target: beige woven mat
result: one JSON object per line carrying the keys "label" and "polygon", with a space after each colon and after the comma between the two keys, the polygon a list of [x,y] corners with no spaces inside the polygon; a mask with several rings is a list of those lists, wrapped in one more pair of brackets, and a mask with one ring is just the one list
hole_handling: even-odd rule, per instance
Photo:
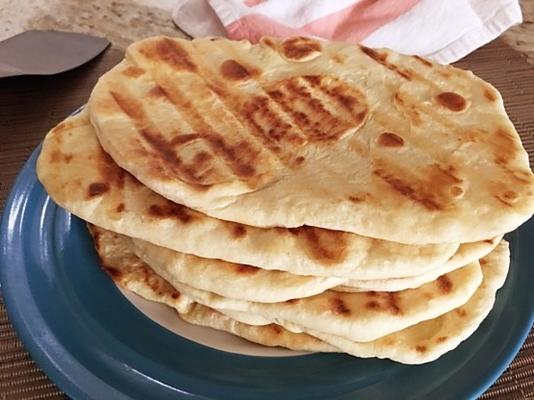
{"label": "beige woven mat", "polygon": [[[98,76],[120,60],[122,54],[117,50],[111,49],[96,61],[76,70],[59,76],[42,79],[30,79],[0,80],[0,209],[2,209],[8,190],[23,162],[42,138],[45,132],[85,101]],[[461,67],[470,69],[496,86],[503,94],[508,112],[515,124],[531,157],[531,164],[534,159],[534,69],[516,52],[502,42],[497,41],[478,50],[459,63]],[[3,303],[0,297],[0,400],[34,400],[63,399],[67,398],[45,376],[26,353],[8,320]],[[500,378],[481,398],[486,399],[534,399],[534,331],[532,331],[520,352],[507,370]]]}

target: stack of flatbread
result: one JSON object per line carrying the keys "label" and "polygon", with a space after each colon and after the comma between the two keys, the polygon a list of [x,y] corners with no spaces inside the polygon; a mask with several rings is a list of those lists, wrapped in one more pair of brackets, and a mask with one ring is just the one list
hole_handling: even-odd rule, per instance
{"label": "stack of flatbread", "polygon": [[158,36],[130,45],[122,62],[99,79],[84,110],[56,126],[45,139],[37,167],[38,176],[55,203],[88,222],[103,267],[118,284],[150,300],[173,306],[184,321],[233,333],[256,343],[299,350],[348,353],[358,357],[380,357],[411,364],[428,362],[455,348],[474,332],[490,311],[507,273],[510,257],[507,242],[501,237],[530,218],[534,209],[534,177],[517,133],[505,112],[501,96],[493,87],[469,72],[410,56],[348,44],[319,42],[308,38],[264,39],[257,45],[217,38],[186,40]]}

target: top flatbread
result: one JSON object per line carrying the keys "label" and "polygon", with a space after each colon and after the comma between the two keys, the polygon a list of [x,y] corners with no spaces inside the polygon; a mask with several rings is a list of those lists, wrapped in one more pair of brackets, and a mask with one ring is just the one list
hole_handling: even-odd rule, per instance
{"label": "top flatbread", "polygon": [[103,147],[117,163],[155,191],[172,200],[219,218],[261,227],[306,225],[352,232],[371,237],[406,243],[466,242],[487,239],[511,230],[529,218],[534,209],[534,179],[519,137],[506,114],[498,91],[471,73],[385,50],[373,50],[362,46],[294,38],[283,41],[267,38],[257,45],[220,39],[197,39],[193,41],[160,37],[139,41],[128,48],[125,60],[100,79],[89,100],[90,117]]}
{"label": "top flatbread", "polygon": [[468,244],[442,244],[415,246],[373,239],[355,234],[310,227],[264,229],[216,219],[169,201],[149,189],[123,170],[103,151],[89,122],[86,109],[77,115],[68,118],[49,132],[45,139],[37,163],[37,172],[39,179],[55,202],[79,217],[103,228],[184,253],[206,258],[212,258],[269,269],[279,269],[301,275],[330,276],[344,276],[356,279],[372,279],[411,276],[429,271],[460,258],[460,266],[479,258],[491,250],[489,243],[483,242]]}

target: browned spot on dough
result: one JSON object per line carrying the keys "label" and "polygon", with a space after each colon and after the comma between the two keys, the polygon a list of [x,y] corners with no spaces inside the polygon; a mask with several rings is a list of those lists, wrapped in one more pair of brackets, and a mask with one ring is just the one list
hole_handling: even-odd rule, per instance
{"label": "browned spot on dough", "polygon": [[378,302],[373,300],[374,301],[370,301],[365,304],[365,308],[375,310],[379,308],[380,308],[380,306]]}
{"label": "browned spot on dough", "polygon": [[339,64],[343,64],[345,60],[345,57],[341,54],[336,54],[332,56],[332,60],[337,63]]}
{"label": "browned spot on dough", "polygon": [[381,53],[375,50],[362,45],[359,46],[362,52],[375,61],[380,64],[392,71],[396,73],[407,80],[412,80],[412,74],[410,71],[404,70],[398,67],[398,66],[387,61],[387,53]]}
{"label": "browned spot on dough", "polygon": [[437,343],[441,343],[445,342],[448,338],[447,336],[441,336],[437,338],[436,341]]}
{"label": "browned spot on dough", "polygon": [[258,272],[259,270],[259,268],[253,266],[241,264],[233,264],[235,267],[236,272],[240,273],[241,274],[254,274]]}
{"label": "browned spot on dough", "polygon": [[291,305],[293,305],[298,304],[300,301],[301,300],[297,298],[295,299],[290,299],[284,302]]}
{"label": "browned spot on dough", "polygon": [[109,92],[115,102],[123,112],[135,121],[144,121],[144,116],[140,107],[135,100],[121,93],[117,92],[111,89]]}
{"label": "browned spot on dough", "polygon": [[260,41],[264,44],[269,47],[273,49],[276,47],[274,42],[269,38],[264,38]]}
{"label": "browned spot on dough", "polygon": [[233,237],[236,238],[242,238],[246,236],[247,232],[247,230],[245,226],[241,224],[237,223],[233,223],[235,224],[232,224],[232,229],[231,229]]}
{"label": "browned spot on dough", "polygon": [[192,72],[196,72],[197,68],[190,55],[184,47],[175,40],[168,38],[163,38],[142,48],[139,51],[148,58],[154,61],[160,61],[177,70],[184,70]]}
{"label": "browned spot on dough", "polygon": [[102,180],[108,184],[110,188],[114,186],[115,187],[122,188],[127,178],[130,182],[136,185],[140,185],[140,183],[130,174],[123,169],[118,166],[109,155],[100,148],[99,147],[98,153],[97,164],[98,170]]}
{"label": "browned spot on dough", "polygon": [[497,99],[497,98],[493,92],[490,89],[486,88],[485,88],[483,93],[485,98],[489,101],[492,102],[496,101]]}
{"label": "browned spot on dough", "polygon": [[466,311],[464,309],[460,308],[456,309],[455,311],[459,316],[463,318],[464,317],[467,315]]}
{"label": "browned spot on dough", "polygon": [[142,75],[146,72],[145,70],[136,66],[130,66],[121,71],[122,75],[133,78],[136,78]]}
{"label": "browned spot on dough", "polygon": [[401,314],[401,309],[399,305],[399,297],[397,292],[387,292],[387,307],[391,314],[396,315]]}
{"label": "browned spot on dough", "polygon": [[220,72],[223,77],[234,81],[241,80],[246,80],[250,78],[254,74],[258,72],[250,68],[248,69],[233,59],[230,59],[223,62],[220,67]]}
{"label": "browned spot on dough", "polygon": [[424,345],[416,345],[415,349],[416,349],[417,352],[423,353],[427,351],[427,347]]}
{"label": "browned spot on dough", "polygon": [[285,40],[282,45],[282,51],[285,56],[290,59],[296,60],[300,60],[304,59],[308,57],[314,53],[321,51],[321,47],[320,43],[312,39],[307,38],[303,37],[296,37]]}
{"label": "browned spot on dough", "polygon": [[62,153],[59,151],[58,150],[54,150],[50,155],[50,163],[60,163],[62,159]]}
{"label": "browned spot on dough", "polygon": [[386,147],[401,147],[405,144],[403,138],[396,134],[391,132],[384,132],[378,137],[377,142],[380,145]]}
{"label": "browned spot on dough", "polygon": [[279,335],[283,332],[282,331],[281,327],[275,324],[270,324],[269,326],[275,334]]}
{"label": "browned spot on dough", "polygon": [[116,208],[116,212],[120,213],[124,211],[125,207],[124,203],[119,203]]}
{"label": "browned spot on dough", "polygon": [[451,292],[453,285],[453,284],[450,280],[447,275],[442,275],[436,280],[439,289],[441,292],[447,294]]}
{"label": "browned spot on dough", "polygon": [[347,316],[351,314],[351,310],[350,310],[342,299],[338,298],[333,298],[331,299],[330,300],[331,310],[334,314],[338,315]]}
{"label": "browned spot on dough", "polygon": [[89,198],[102,195],[103,194],[109,190],[110,188],[108,184],[103,182],[93,182],[95,183],[91,183],[88,187],[88,196]]}
{"label": "browned spot on dough", "polygon": [[452,111],[458,112],[462,111],[467,107],[467,103],[464,97],[457,93],[453,92],[443,92],[436,96],[436,101],[442,106]]}
{"label": "browned spot on dough", "polygon": [[369,193],[364,192],[364,193],[353,194],[353,195],[348,196],[348,200],[354,203],[359,203],[367,201],[371,196]]}
{"label": "browned spot on dough", "polygon": [[480,265],[487,265],[488,263],[488,261],[484,258],[483,258],[479,260]]}
{"label": "browned spot on dough", "polygon": [[411,56],[416,60],[420,62],[422,64],[428,67],[432,67],[434,65],[431,62],[419,56],[415,55]]}
{"label": "browned spot on dough", "polygon": [[165,92],[161,86],[157,85],[153,87],[148,91],[148,96],[152,98],[166,98],[167,96]]}
{"label": "browned spot on dough", "polygon": [[494,242],[494,240],[492,239],[488,239],[483,241],[486,243],[493,244]]}
{"label": "browned spot on dough", "polygon": [[213,157],[212,155],[205,151],[198,151],[193,158],[193,162],[195,166],[201,166],[214,158]]}
{"label": "browned spot on dough", "polygon": [[377,297],[378,295],[379,294],[375,291],[369,291],[365,292],[365,295],[369,297]]}
{"label": "browned spot on dough", "polygon": [[361,45],[360,46],[361,51],[371,58],[377,62],[384,64],[387,60],[387,54],[385,53],[380,53],[377,51],[371,48]]}
{"label": "browned spot on dough", "polygon": [[300,165],[301,164],[305,161],[305,157],[303,156],[298,156],[297,158],[296,156],[295,163],[296,165]]}
{"label": "browned spot on dough", "polygon": [[424,171],[424,176],[413,175],[413,172],[401,169],[398,165],[390,163],[385,160],[376,159],[375,163],[377,167],[373,172],[391,187],[394,191],[411,200],[418,203],[430,211],[436,211],[445,209],[453,205],[454,198],[451,195],[450,190],[451,186],[461,184],[462,180],[454,175],[453,171],[435,164],[428,166]]}
{"label": "browned spot on dough", "polygon": [[192,222],[196,219],[196,216],[185,206],[168,201],[165,203],[160,205],[154,204],[149,206],[147,210],[148,215],[157,218],[176,218],[185,224]]}
{"label": "browned spot on dough", "polygon": [[308,254],[314,259],[325,265],[340,263],[347,257],[347,234],[343,232],[306,226],[296,228],[292,228],[288,229],[290,233],[297,236],[300,241],[304,244]]}
{"label": "browned spot on dough", "polygon": [[175,298],[175,300],[179,298],[181,294],[179,292],[175,291],[171,294],[171,296],[174,300]]}
{"label": "browned spot on dough", "polygon": [[461,187],[457,186],[452,186],[450,190],[450,194],[454,197],[458,197],[462,195],[463,195],[464,191]]}

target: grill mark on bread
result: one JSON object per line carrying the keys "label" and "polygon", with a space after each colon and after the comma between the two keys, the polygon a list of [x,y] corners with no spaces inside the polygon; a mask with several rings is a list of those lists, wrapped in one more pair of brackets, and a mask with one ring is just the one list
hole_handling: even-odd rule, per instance
{"label": "grill mark on bread", "polygon": [[142,75],[146,72],[144,69],[132,65],[122,70],[121,72],[124,76],[132,78],[136,78]]}
{"label": "grill mark on bread", "polygon": [[233,81],[237,81],[246,80],[250,79],[252,75],[257,75],[258,71],[249,67],[247,68],[235,60],[229,59],[222,63],[219,69],[221,74],[223,77]]}
{"label": "grill mark on bread", "polygon": [[88,198],[91,198],[103,195],[105,193],[110,190],[110,185],[104,182],[94,182],[90,184],[89,183],[87,194]]}
{"label": "grill mark on bread", "polygon": [[427,351],[427,347],[424,345],[416,345],[415,348],[417,352],[421,353],[425,353]]}
{"label": "grill mark on bread", "polygon": [[486,99],[491,102],[493,102],[497,100],[497,96],[493,93],[493,91],[488,88],[485,88],[483,94]]}
{"label": "grill mark on bread", "polygon": [[330,299],[330,309],[334,314],[343,316],[347,316],[351,315],[351,311],[342,299],[337,297],[335,298]]}
{"label": "grill mark on bread", "polygon": [[[489,132],[475,129],[466,134],[465,130],[449,119],[445,118],[438,112],[434,108],[419,104],[419,110],[430,117],[433,123],[437,123],[456,135],[459,140],[463,140],[467,137],[468,141],[484,144],[493,155],[495,163],[508,178],[512,182],[525,185],[525,184],[534,185],[534,176],[529,170],[522,174],[508,167],[509,159],[515,159],[516,154],[520,151],[519,145],[514,135],[509,133],[507,127],[498,126],[494,132]],[[439,160],[443,157],[437,153],[433,152],[431,147],[427,146],[423,146],[423,142],[418,144],[435,159]],[[412,137],[411,144],[417,144],[417,137]],[[505,205],[510,206],[504,199],[496,199]],[[381,117],[378,113],[374,115],[375,119]],[[409,101],[405,94],[403,102]],[[445,162],[448,160],[441,160]]]}
{"label": "grill mark on bread", "polygon": [[[345,109],[353,122],[358,126],[364,119],[368,112],[364,94],[355,87],[348,84],[337,78],[331,76],[317,75],[307,75],[302,77],[313,89],[318,90],[319,95],[323,94],[340,105]],[[361,110],[357,113],[358,105]]]}
{"label": "grill mark on bread", "polygon": [[463,181],[451,173],[435,164],[428,166],[425,178],[419,178],[408,173],[408,171],[404,171],[397,165],[387,163],[383,160],[375,160],[376,167],[372,173],[380,178],[394,191],[406,198],[418,203],[430,211],[436,211],[443,210],[452,205],[453,198],[450,193],[450,187]]}
{"label": "grill mark on bread", "polygon": [[[274,101],[291,120],[296,127],[300,130],[297,136],[301,141],[303,136],[307,141],[318,142],[331,142],[339,139],[352,128],[356,128],[363,120],[366,114],[366,108],[363,95],[356,89],[334,78],[322,76],[311,76],[294,77],[283,80],[265,88],[270,100]],[[352,121],[347,121],[337,113],[333,114],[324,106],[322,98],[327,98],[337,103],[345,110]],[[292,126],[286,123],[285,130],[290,131]],[[354,113],[358,106],[364,109]],[[264,106],[269,105],[266,100]],[[298,146],[305,143],[297,143]]]}
{"label": "grill mark on bread", "polygon": [[238,274],[247,275],[252,275],[258,273],[260,269],[257,267],[252,266],[243,264],[232,264],[235,270]]}
{"label": "grill mark on bread", "polygon": [[370,292],[365,292],[365,296],[371,298],[372,300],[367,301],[364,306],[367,310],[374,311],[384,311],[389,313],[393,315],[398,315],[403,314],[399,304],[399,298],[398,293],[394,292],[385,292],[379,293],[372,291]]}
{"label": "grill mark on bread", "polygon": [[185,144],[196,140],[201,138],[202,137],[198,134],[192,133],[188,134],[181,134],[177,135],[170,140],[169,142],[172,147],[177,146]]}
{"label": "grill mark on bread", "polygon": [[153,204],[149,206],[147,210],[147,214],[153,217],[158,218],[174,218],[185,224],[191,223],[198,219],[198,216],[188,208],[182,205],[168,201],[161,204]]}
{"label": "grill mark on bread", "polygon": [[415,55],[411,56],[416,60],[420,62],[424,66],[432,68],[433,64],[429,61],[419,56]]}
{"label": "grill mark on bread", "polygon": [[[241,224],[237,223],[231,223],[230,227],[231,229],[232,236],[237,239],[244,238],[247,234],[247,230],[245,226]],[[229,226],[227,225],[225,224],[225,226]]]}
{"label": "grill mark on bread", "polygon": [[140,49],[140,53],[144,55],[148,59],[154,62],[160,61],[174,68],[172,69],[193,72],[197,71],[197,66],[192,60],[188,52],[176,41],[169,38],[161,38],[161,39],[144,46]]}
{"label": "grill mark on bread", "polygon": [[334,265],[340,263],[346,259],[348,246],[347,235],[345,232],[330,230],[307,226],[295,228],[289,228],[288,230],[291,234],[295,235],[302,244],[306,252],[310,257],[324,265]]}
{"label": "grill mark on bread", "polygon": [[388,58],[387,53],[381,53],[375,50],[362,45],[360,45],[361,51],[376,62],[382,65],[388,69],[394,72],[403,78],[407,80],[412,80],[413,75],[411,71],[405,70],[390,62],[386,59]]}
{"label": "grill mark on bread", "polygon": [[[187,100],[184,93],[175,85],[168,88],[162,87],[167,101],[175,106],[185,120],[190,125],[197,131],[196,134],[205,141],[212,151],[225,161],[226,166],[231,169],[235,176],[242,178],[251,178],[255,176],[257,171],[254,166],[254,161],[261,151],[255,147],[248,141],[243,139],[234,144],[227,143],[222,135],[216,132],[213,128],[200,114],[189,100]],[[187,173],[194,182],[200,183],[199,178],[196,174],[197,171],[194,165],[182,171]],[[253,180],[248,179],[247,183],[254,184]]]}
{"label": "grill mark on bread", "polygon": [[438,278],[436,282],[439,289],[441,293],[445,294],[449,294],[452,290],[453,284],[450,280],[447,275],[443,275]]}
{"label": "grill mark on bread", "polygon": [[316,53],[321,52],[321,47],[320,43],[314,40],[308,38],[302,37],[294,37],[286,40],[282,42],[281,49],[282,52],[285,57],[291,60],[299,61],[304,60]]}
{"label": "grill mark on bread", "polygon": [[[225,159],[236,175],[250,177],[255,171],[252,162],[257,153],[250,154],[250,147],[240,141],[236,146],[228,146],[221,137],[214,133],[208,134],[190,134],[184,138],[175,137],[170,141],[166,139],[158,132],[150,128],[150,124],[140,105],[136,104],[135,100],[114,90],[110,90],[111,95],[123,112],[131,118],[139,133],[157,154],[161,156],[167,167],[181,178],[200,190],[211,187],[209,181],[211,169],[202,174],[197,165],[186,164],[178,157],[174,149],[177,143],[184,144],[191,140],[202,138],[216,154]],[[193,121],[188,122],[196,122],[197,127],[204,128],[208,131],[213,130],[193,108],[188,100],[183,99],[180,105],[175,104],[176,97],[163,87],[159,85],[165,99],[176,106],[182,111],[193,113]],[[243,154],[245,155],[249,164],[242,163]],[[249,154],[245,154],[247,150]]]}
{"label": "grill mark on bread", "polygon": [[399,297],[397,292],[387,292],[387,306],[390,313],[394,315],[398,315],[401,314],[401,309],[398,303],[399,303]]}

